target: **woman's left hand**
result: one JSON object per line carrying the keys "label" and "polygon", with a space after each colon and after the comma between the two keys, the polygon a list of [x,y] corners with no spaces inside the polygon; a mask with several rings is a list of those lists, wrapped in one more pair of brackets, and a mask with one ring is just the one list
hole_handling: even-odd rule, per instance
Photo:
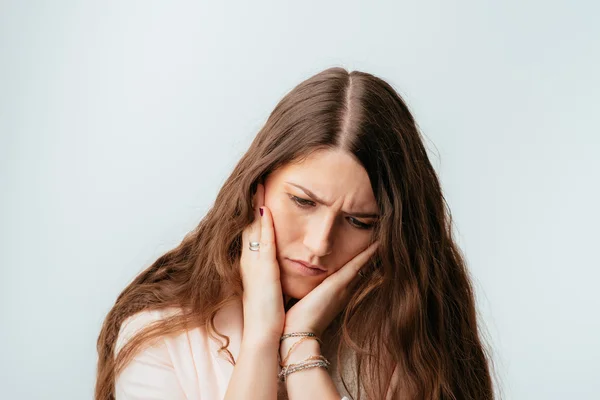
{"label": "woman's left hand", "polygon": [[285,315],[284,333],[297,332],[312,332],[320,337],[327,327],[345,306],[350,296],[354,281],[359,271],[375,252],[379,243],[374,243],[356,256],[336,272],[332,274],[290,308]]}

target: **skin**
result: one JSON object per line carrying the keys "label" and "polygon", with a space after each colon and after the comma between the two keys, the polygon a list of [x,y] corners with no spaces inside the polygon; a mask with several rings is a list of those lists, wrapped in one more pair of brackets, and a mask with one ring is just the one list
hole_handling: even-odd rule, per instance
{"label": "skin", "polygon": [[[366,170],[346,151],[329,149],[316,152],[300,164],[289,164],[271,173],[264,182],[264,204],[271,210],[274,226],[277,258],[280,268],[282,289],[285,296],[301,299],[322,282],[328,276],[334,273],[369,245],[373,231],[372,225],[378,219],[355,216],[357,213],[378,214],[378,208]],[[298,273],[290,259],[297,259],[325,267],[328,272],[317,276],[304,276]],[[307,189],[327,204],[322,204],[317,202],[298,186]]]}
{"label": "skin", "polygon": [[[243,305],[244,325],[240,353],[225,396],[225,400],[250,399],[275,400],[277,391],[278,352],[282,361],[297,338],[280,339],[282,334],[293,332],[311,332],[320,336],[333,319],[346,304],[360,269],[376,251],[377,243],[371,244],[372,229],[365,226],[374,222],[376,218],[357,218],[356,213],[376,214],[376,204],[366,171],[347,153],[337,150],[315,152],[302,163],[288,165],[270,174],[263,184],[259,184],[253,202],[257,219],[243,231],[240,266],[243,283]],[[285,386],[290,400],[306,400],[315,398],[336,400],[340,397],[327,370],[320,368],[312,368],[288,375]],[[322,354],[318,342],[311,339],[298,344],[286,364],[302,361],[308,357]],[[303,276],[297,272],[289,258],[301,260],[326,267],[326,273],[315,276]],[[300,299],[286,313],[283,305],[285,296]],[[322,204],[308,196],[298,185],[302,186],[324,200]],[[249,251],[249,242],[260,241],[260,251]]]}

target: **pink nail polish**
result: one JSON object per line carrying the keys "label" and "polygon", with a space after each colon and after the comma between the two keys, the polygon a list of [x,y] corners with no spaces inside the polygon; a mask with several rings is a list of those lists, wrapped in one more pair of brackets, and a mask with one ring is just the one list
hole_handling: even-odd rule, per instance
{"label": "pink nail polish", "polygon": [[263,208],[261,208],[263,207],[259,208],[260,215],[263,216]]}

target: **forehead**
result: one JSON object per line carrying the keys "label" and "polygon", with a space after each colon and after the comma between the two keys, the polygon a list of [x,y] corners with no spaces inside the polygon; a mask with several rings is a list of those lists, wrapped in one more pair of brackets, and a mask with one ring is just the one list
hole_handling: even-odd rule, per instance
{"label": "forehead", "polygon": [[319,150],[311,154],[305,160],[288,164],[274,172],[273,177],[281,184],[292,182],[308,189],[328,201],[334,202],[343,199],[349,205],[359,207],[372,207],[376,203],[367,172],[361,164],[347,151],[327,149],[328,150]]}

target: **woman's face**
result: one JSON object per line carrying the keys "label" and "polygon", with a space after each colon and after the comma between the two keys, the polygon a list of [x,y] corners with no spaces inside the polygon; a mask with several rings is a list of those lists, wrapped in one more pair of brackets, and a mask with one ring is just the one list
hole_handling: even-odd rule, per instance
{"label": "woman's face", "polygon": [[[265,192],[265,204],[270,210],[273,217],[277,250],[277,257],[280,267],[283,294],[298,299],[302,298],[326,278],[338,270],[369,245],[373,231],[372,224],[377,221],[378,208],[366,170],[347,152],[340,150],[321,150],[314,153],[302,163],[289,164],[271,173],[264,182]],[[321,267],[323,271],[304,268],[292,259]]]}

